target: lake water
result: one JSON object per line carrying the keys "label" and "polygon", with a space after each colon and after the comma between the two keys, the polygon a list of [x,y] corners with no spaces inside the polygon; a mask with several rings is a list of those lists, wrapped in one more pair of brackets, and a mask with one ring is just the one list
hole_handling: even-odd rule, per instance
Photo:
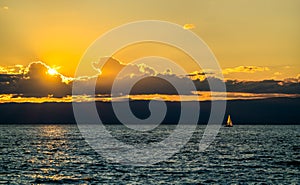
{"label": "lake water", "polygon": [[[195,184],[249,184],[300,184],[300,126],[294,125],[285,126],[281,125],[274,126],[270,125],[244,125],[221,129],[217,137],[209,148],[204,152],[198,152],[198,145],[205,126],[200,126],[191,139],[184,148],[166,161],[150,166],[138,167],[109,163],[88,146],[75,125],[0,125],[0,183],[31,184],[77,184],[109,183],[120,184],[182,184],[186,183]],[[162,134],[167,134],[172,131],[174,126],[163,126],[152,133],[152,138],[163,138]],[[109,129],[119,134],[118,138],[122,140],[123,127],[119,126],[109,126]],[[140,142],[140,138],[130,138],[134,143],[134,139]],[[165,130],[160,133],[160,129]]]}

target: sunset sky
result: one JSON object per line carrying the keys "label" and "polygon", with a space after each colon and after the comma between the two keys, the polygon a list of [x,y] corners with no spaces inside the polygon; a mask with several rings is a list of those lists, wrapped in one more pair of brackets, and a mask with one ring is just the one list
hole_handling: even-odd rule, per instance
{"label": "sunset sky", "polygon": [[[133,21],[152,19],[169,21],[183,26],[185,25],[203,39],[215,54],[223,70],[226,79],[251,80],[295,78],[300,74],[300,51],[300,26],[299,22],[300,12],[300,2],[296,0],[281,1],[277,0],[257,0],[251,1],[245,0],[219,1],[214,0],[208,1],[192,0],[188,1],[174,0],[130,1],[113,0],[101,1],[80,1],[76,0],[72,1],[61,0],[47,1],[38,1],[26,0],[22,1],[8,0],[0,0],[0,23],[1,27],[0,36],[0,64],[2,68],[19,64],[26,66],[33,61],[42,61],[52,67],[57,67],[59,72],[68,76],[72,76],[81,57],[90,44],[102,34],[117,26]],[[118,55],[119,60],[126,63],[132,59],[131,52]],[[253,70],[246,70],[250,66]]]}
{"label": "sunset sky", "polygon": [[[214,79],[214,83],[220,83],[220,79],[215,77],[221,73],[205,69],[199,69],[191,57],[180,49],[162,43],[146,42],[133,44],[116,51],[106,65],[99,69],[101,61],[109,56],[97,56],[99,61],[90,61],[92,68],[96,70],[97,75],[83,78],[75,78],[74,75],[81,58],[92,43],[105,33],[121,25],[135,21],[148,20],[155,20],[168,21],[179,25],[184,30],[194,32],[207,43],[218,60],[224,77],[228,92],[227,99],[256,99],[276,97],[298,97],[300,93],[300,52],[300,26],[299,22],[300,14],[300,2],[296,0],[280,1],[271,0],[259,1],[234,0],[229,2],[221,1],[184,1],[180,0],[152,1],[111,0],[103,1],[66,1],[30,1],[0,0],[0,42],[0,103],[15,102],[68,102],[72,101],[72,82],[78,80],[85,88],[98,74],[102,76],[96,86],[97,101],[112,101],[105,95],[110,94],[111,86],[118,73],[127,66],[128,71],[120,79],[119,92],[120,96],[114,100],[118,101],[129,97],[121,91],[132,81],[140,76],[148,77],[133,88],[131,99],[149,100],[158,96],[162,99],[174,101],[180,101],[171,85],[158,78],[168,79],[175,81],[185,89],[183,100],[199,100],[220,99],[224,94],[217,94],[213,97],[205,92],[210,90],[205,79],[209,77]],[[142,57],[155,56],[167,58],[175,62],[186,70],[186,74],[158,58],[152,58],[150,63],[142,60],[134,65],[130,63]],[[84,96],[73,97],[74,101],[90,101],[92,97],[88,94]],[[98,50],[109,50],[118,40],[116,39],[106,43],[105,47]],[[191,78],[198,93],[185,86]]]}

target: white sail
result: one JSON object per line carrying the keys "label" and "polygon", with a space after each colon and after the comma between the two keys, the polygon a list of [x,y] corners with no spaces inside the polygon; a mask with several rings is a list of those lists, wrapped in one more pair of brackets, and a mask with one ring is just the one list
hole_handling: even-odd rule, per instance
{"label": "white sail", "polygon": [[232,127],[233,125],[230,115],[229,115],[227,120],[226,127]]}

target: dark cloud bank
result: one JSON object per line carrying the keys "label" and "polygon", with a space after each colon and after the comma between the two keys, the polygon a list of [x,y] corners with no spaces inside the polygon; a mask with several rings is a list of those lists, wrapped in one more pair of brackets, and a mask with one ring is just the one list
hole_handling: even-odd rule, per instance
{"label": "dark cloud bank", "polygon": [[[50,94],[56,97],[62,97],[67,95],[71,95],[72,82],[68,83],[63,82],[63,76],[58,75],[54,76],[47,74],[47,67],[39,63],[34,63],[30,65],[29,70],[26,74],[0,74],[0,94],[21,94],[28,97],[44,97]],[[131,92],[133,94],[177,94],[173,86],[163,78],[178,82],[183,87],[185,87],[190,76],[180,77],[173,74],[157,74],[153,77],[153,69],[143,67],[143,73],[141,73],[137,66],[131,66],[131,72],[134,72],[141,76],[145,77],[134,86]],[[265,93],[277,93],[296,94],[300,94],[300,79],[292,79],[288,81],[265,80],[263,81],[246,81],[242,82],[230,80],[226,82],[227,91],[230,92]],[[117,75],[125,66],[121,64],[117,61],[112,59],[102,68],[102,73],[98,78],[96,88],[96,94],[109,94],[111,89],[112,84]],[[209,91],[208,79],[202,81],[196,80],[193,81],[197,90],[202,91]],[[125,76],[121,79],[125,87],[129,81],[134,79],[136,77]],[[210,80],[216,83],[221,83],[221,80],[216,78],[210,77]],[[89,79],[85,80],[81,80],[82,86],[84,90],[85,84],[89,84]],[[190,93],[190,89],[186,89],[186,94]],[[119,89],[123,89],[122,85]],[[112,73],[111,69],[114,69]]]}

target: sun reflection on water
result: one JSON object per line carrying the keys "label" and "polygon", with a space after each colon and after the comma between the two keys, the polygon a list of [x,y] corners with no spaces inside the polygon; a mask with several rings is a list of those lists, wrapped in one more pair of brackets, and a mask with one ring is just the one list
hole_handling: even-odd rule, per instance
{"label": "sun reflection on water", "polygon": [[[31,148],[28,152],[32,155],[27,161],[27,162],[36,172],[32,174],[28,174],[28,176],[34,179],[36,183],[42,183],[46,182],[51,183],[58,183],[71,182],[86,181],[91,179],[87,176],[77,177],[67,171],[62,169],[67,168],[73,163],[80,163],[82,157],[75,157],[70,155],[70,151],[77,149],[70,142],[73,136],[69,134],[70,131],[67,125],[44,125],[38,128],[40,129],[36,131],[37,136],[36,141],[31,143]],[[73,137],[78,137],[79,133],[75,132]],[[73,151],[75,155],[78,151]]]}

